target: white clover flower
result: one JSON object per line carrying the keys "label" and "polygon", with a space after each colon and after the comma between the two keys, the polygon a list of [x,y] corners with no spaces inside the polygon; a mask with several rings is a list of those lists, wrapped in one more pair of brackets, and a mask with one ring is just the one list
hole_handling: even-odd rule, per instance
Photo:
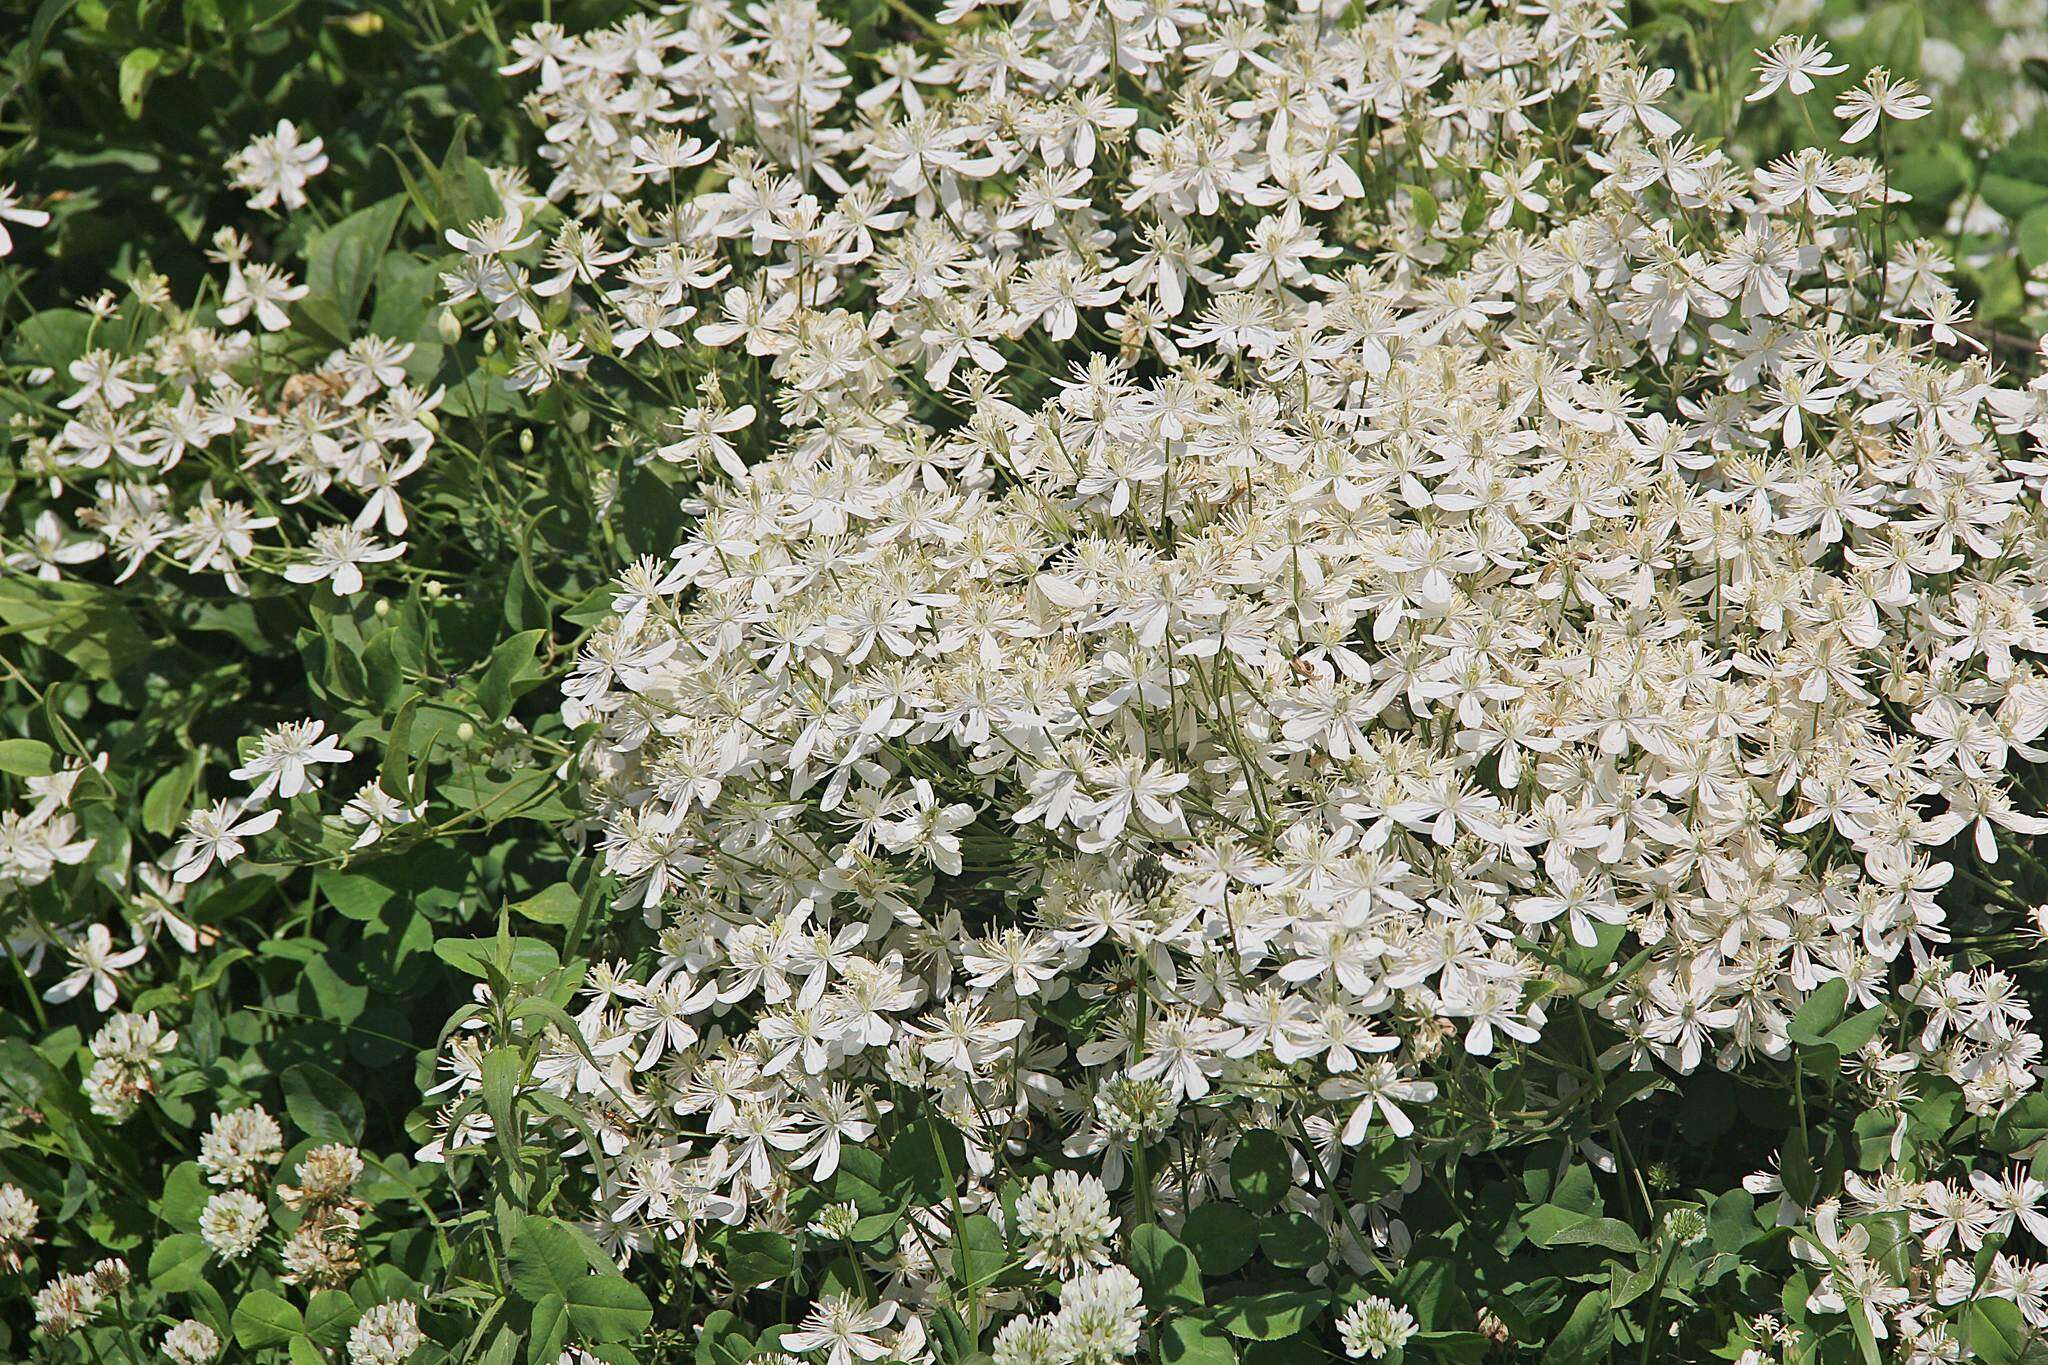
{"label": "white clover flower", "polygon": [[1066,1278],[1087,1267],[1106,1265],[1110,1262],[1109,1242],[1121,1223],[1113,1214],[1107,1190],[1096,1176],[1070,1171],[1059,1171],[1050,1176],[1033,1177],[1019,1197],[1016,1210],[1017,1230],[1029,1249],[1028,1264]]}
{"label": "white clover flower", "polygon": [[1337,1320],[1337,1328],[1347,1356],[1353,1359],[1381,1360],[1400,1350],[1418,1329],[1413,1316],[1405,1309],[1382,1297],[1374,1295],[1353,1304]]}
{"label": "white clover flower", "polygon": [[10,1183],[0,1183],[0,1270],[17,1271],[23,1266],[30,1250],[39,1240],[34,1234],[39,1212],[37,1205],[20,1187]]}
{"label": "white clover flower", "polygon": [[201,1139],[198,1161],[210,1183],[217,1185],[248,1185],[266,1176],[283,1158],[283,1134],[278,1122],[261,1106],[257,1105],[229,1112],[215,1114],[208,1132]]}
{"label": "white clover flower", "polygon": [[208,1248],[224,1260],[238,1260],[254,1249],[270,1222],[268,1212],[261,1199],[245,1190],[231,1189],[211,1195],[201,1214],[200,1233]]}
{"label": "white clover flower", "polygon": [[209,1325],[195,1319],[186,1319],[171,1327],[165,1334],[161,1348],[164,1355],[173,1365],[208,1365],[220,1355],[222,1348],[221,1338]]}
{"label": "white clover flower", "polygon": [[365,1310],[348,1334],[347,1349],[350,1365],[404,1365],[426,1340],[417,1322],[417,1306],[409,1300],[376,1304]]}
{"label": "white clover flower", "polygon": [[1080,1365],[1102,1365],[1136,1355],[1142,1316],[1142,1289],[1135,1275],[1123,1266],[1115,1265],[1085,1270],[1060,1286],[1060,1306],[1049,1322],[1050,1337],[1063,1357]]}

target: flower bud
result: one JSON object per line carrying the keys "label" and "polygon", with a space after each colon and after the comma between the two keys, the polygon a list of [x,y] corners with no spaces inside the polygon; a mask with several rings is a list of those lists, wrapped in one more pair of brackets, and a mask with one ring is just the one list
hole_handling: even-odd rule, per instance
{"label": "flower bud", "polygon": [[458,724],[456,728],[456,738],[463,743],[467,743],[473,740],[476,732],[474,726],[469,722],[465,721]]}
{"label": "flower bud", "polygon": [[436,323],[438,334],[444,344],[452,345],[458,341],[462,334],[461,323],[452,310],[444,308],[440,311]]}

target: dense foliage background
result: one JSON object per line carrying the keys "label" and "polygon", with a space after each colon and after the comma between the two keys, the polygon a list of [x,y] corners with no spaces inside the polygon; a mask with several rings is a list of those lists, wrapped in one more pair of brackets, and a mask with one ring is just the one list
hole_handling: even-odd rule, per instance
{"label": "dense foliage background", "polygon": [[[653,952],[658,931],[625,907],[590,829],[577,757],[590,732],[564,719],[561,689],[640,555],[666,559],[696,523],[695,470],[643,457],[673,413],[701,398],[607,356],[588,373],[522,392],[499,334],[442,309],[458,235],[533,194],[546,178],[513,39],[541,21],[581,34],[652,9],[609,0],[332,4],[303,0],[44,0],[0,18],[0,181],[49,222],[20,226],[0,270],[0,407],[11,427],[0,477],[0,768],[12,808],[0,844],[25,849],[39,801],[67,809],[78,854],[0,869],[0,1177],[40,1210],[18,1238],[0,1206],[0,1357],[101,1361],[157,1359],[175,1323],[206,1323],[233,1359],[379,1359],[350,1336],[389,1303],[416,1303],[425,1337],[413,1359],[735,1361],[766,1355],[818,1298],[873,1287],[835,1239],[890,1256],[909,1209],[943,1205],[967,1153],[945,1116],[902,1109],[883,1157],[849,1149],[777,1230],[707,1230],[705,1247],[616,1267],[587,1216],[594,1175],[558,1137],[583,1116],[528,1080],[557,1055],[592,978]],[[1309,1362],[1343,1349],[1332,1324],[1372,1283],[1421,1325],[1406,1350],[1422,1359],[1679,1360],[1756,1350],[1760,1313],[1811,1329],[1785,1350],[1798,1359],[1889,1359],[1861,1320],[1810,1316],[1811,1271],[1774,1212],[1896,1158],[1903,1124],[1857,1107],[1845,1073],[1887,1017],[1822,986],[1792,1024],[1793,1053],[1755,1071],[1601,1071],[1594,1038],[1481,1071],[1425,1134],[1429,1171],[1384,1133],[1345,1159],[1344,1180],[1361,1210],[1398,1191],[1412,1245],[1377,1279],[1344,1269],[1326,1228],[1290,1200],[1311,1135],[1256,1127],[1223,1157],[1230,1193],[1170,1233],[1120,1193],[1121,1257],[1145,1284],[1147,1353],[1169,1362]],[[37,442],[72,419],[49,380],[103,347],[136,353],[188,306],[221,304],[219,228],[309,287],[254,355],[266,386],[283,392],[364,331],[406,346],[405,382],[446,396],[414,436],[434,453],[404,484],[406,552],[353,594],[288,580],[281,552],[256,550],[244,590],[161,557],[141,574],[31,543],[54,474]],[[1802,6],[1637,0],[1629,36],[1679,80],[1666,105],[1698,139],[1757,165],[1817,137],[1804,104],[1742,109],[1755,49],[1783,31],[1828,34],[1852,81],[1877,64],[1937,92],[1927,117],[1886,127],[1900,205],[1887,230],[1940,243],[1992,363],[2032,375],[2048,264],[2048,16],[2021,2]],[[364,1163],[344,1195],[271,1204],[280,1238],[312,1219],[352,1220],[350,1263],[306,1279],[273,1246],[220,1258],[202,1142],[221,1116],[258,1104],[279,1121],[278,1180],[305,1185],[310,1153],[339,1143]],[[262,733],[313,716],[352,755],[334,794],[373,778],[408,818],[347,820],[338,800],[287,802],[276,830],[181,899],[179,835],[192,811],[231,794]],[[2048,898],[2048,873],[2018,838],[1942,893],[1958,942],[2038,1004],[2048,969],[2023,914]],[[120,1014],[175,1036],[132,1115],[95,1111],[86,1080],[111,1051],[96,985],[50,1000],[67,949],[98,924],[147,953],[119,966]],[[936,1357],[967,1362],[992,1347],[977,1292],[1020,1292],[1015,1207],[1022,1168],[1003,1219],[959,1218]],[[282,120],[321,140],[327,161],[302,211],[254,210],[223,167]],[[890,44],[932,40],[937,6],[830,0],[855,90],[881,83]],[[1915,1139],[2029,1159],[2048,1131],[2038,1093],[1997,1115],[1949,1114]],[[116,1256],[131,1276],[79,1332],[38,1334],[37,1291]],[[418,1155],[443,1137],[450,1036],[491,1036],[456,1126],[486,1120],[491,1141],[447,1164]],[[736,345],[676,375],[727,384],[727,408],[776,403],[766,368]],[[2021,1360],[2026,1327],[2004,1300],[1981,1310],[1963,1359]],[[250,514],[348,522],[359,504],[321,487]],[[1102,1010],[1070,996],[1045,1011],[1077,1048],[1093,1037]],[[1618,955],[1618,934],[1568,964],[1590,997]],[[1016,888],[948,881],[934,895],[1001,911]],[[1433,216],[1437,201],[1406,166],[1373,182]],[[246,472],[217,448],[190,459],[224,495]],[[1016,396],[1053,393],[1061,351]],[[860,1222],[818,1235],[828,1205],[852,1206]],[[1744,1189],[1776,1152],[1780,1186]],[[1477,196],[1463,238],[1488,236]]]}

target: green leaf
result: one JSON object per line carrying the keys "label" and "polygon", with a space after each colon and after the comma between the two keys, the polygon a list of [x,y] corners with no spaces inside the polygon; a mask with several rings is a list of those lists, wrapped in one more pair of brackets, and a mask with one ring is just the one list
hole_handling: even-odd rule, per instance
{"label": "green leaf", "polygon": [[567,1300],[562,1295],[549,1293],[533,1305],[530,1317],[530,1330],[527,1359],[534,1365],[555,1365],[562,1354],[570,1324]]}
{"label": "green leaf", "polygon": [[1886,5],[1871,12],[1854,40],[1867,65],[1883,67],[1896,76],[1918,77],[1926,27],[1925,17],[1921,5],[1903,2]]}
{"label": "green leaf", "polygon": [[197,1162],[182,1162],[172,1170],[166,1181],[163,1195],[156,1207],[158,1215],[174,1228],[196,1232],[202,1212],[212,1193]]}
{"label": "green leaf", "polygon": [[1635,1255],[1646,1249],[1633,1228],[1613,1218],[1595,1217],[1580,1219],[1551,1233],[1547,1240],[1539,1240],[1532,1234],[1531,1239],[1541,1246],[1592,1245],[1624,1255]]}
{"label": "green leaf", "polygon": [[571,1323],[587,1338],[599,1342],[614,1342],[628,1340],[645,1330],[652,1320],[652,1306],[645,1293],[616,1273],[608,1275],[590,1275],[579,1282],[568,1298]]}
{"label": "green leaf", "polygon": [[1238,1269],[1249,1259],[1258,1246],[1259,1232],[1257,1219],[1242,1207],[1227,1202],[1211,1202],[1200,1206],[1189,1213],[1183,1223],[1180,1237],[1195,1256],[1205,1274],[1212,1276],[1226,1275]]}
{"label": "green leaf", "polygon": [[280,1344],[304,1333],[304,1321],[299,1309],[274,1292],[257,1288],[244,1296],[233,1311],[232,1324],[235,1340],[246,1349],[255,1350]]}
{"label": "green leaf", "polygon": [[1838,977],[1824,983],[1805,1000],[1795,1014],[1788,1029],[1790,1039],[1802,1047],[1817,1047],[1827,1044],[1826,1034],[1841,1020],[1848,993],[1847,982]]}
{"label": "green leaf", "polygon": [[509,1249],[510,1283],[515,1292],[530,1303],[538,1303],[552,1293],[568,1301],[575,1286],[590,1273],[590,1262],[578,1238],[554,1220],[540,1215],[527,1215],[519,1220]]}
{"label": "green leaf", "polygon": [[411,801],[417,799],[411,789],[410,761],[412,756],[412,730],[421,700],[419,692],[413,692],[401,703],[390,724],[383,757],[379,766],[379,781],[385,792],[400,800]]}
{"label": "green leaf", "polygon": [[1964,1358],[1985,1365],[2015,1365],[2023,1359],[2029,1334],[2017,1305],[2009,1300],[1986,1296],[1971,1303],[1964,1316]]}
{"label": "green leaf", "polygon": [[23,777],[43,776],[52,772],[54,751],[49,745],[41,741],[26,738],[0,740],[0,773]]}
{"label": "green leaf", "polygon": [[152,1250],[148,1264],[148,1278],[153,1287],[166,1292],[182,1292],[190,1290],[204,1279],[203,1272],[211,1252],[197,1233],[181,1232],[165,1238]]}
{"label": "green leaf", "polygon": [[741,1365],[753,1356],[753,1345],[744,1332],[745,1323],[729,1310],[717,1309],[705,1316],[698,1328],[696,1344],[692,1357],[694,1365]]}
{"label": "green leaf", "polygon": [[1242,1296],[1227,1301],[1218,1307],[1215,1315],[1218,1325],[1232,1336],[1247,1340],[1276,1340],[1297,1334],[1322,1313],[1328,1302],[1327,1293],[1304,1291],[1273,1291]]}
{"label": "green leaf", "polygon": [[149,47],[137,47],[126,53],[119,65],[117,80],[118,96],[123,109],[131,120],[141,117],[144,94],[165,62],[164,53]]}
{"label": "green leaf", "polygon": [[1286,1213],[1267,1219],[1259,1234],[1260,1248],[1267,1260],[1277,1267],[1289,1269],[1302,1269],[1325,1262],[1329,1253],[1329,1236],[1313,1217],[1304,1213]]}
{"label": "green leaf", "polygon": [[346,1294],[336,1290],[319,1290],[312,1295],[305,1313],[305,1332],[314,1344],[331,1351],[340,1351],[345,1343],[350,1330],[361,1316],[361,1310]]}
{"label": "green leaf", "polygon": [[827,1188],[825,1203],[853,1203],[859,1212],[865,1215],[877,1214],[892,1206],[885,1192],[889,1182],[885,1164],[878,1154],[866,1148],[843,1147],[838,1165]]}
{"label": "green leaf", "polygon": [[1780,1180],[1785,1191],[1797,1203],[1803,1207],[1810,1205],[1815,1193],[1816,1174],[1805,1128],[1794,1126],[1788,1133],[1780,1155]]}
{"label": "green leaf", "polygon": [[311,295],[299,305],[334,341],[347,342],[405,206],[404,195],[392,195],[343,219],[314,238],[307,250],[307,280]]}
{"label": "green leaf", "polygon": [[1825,1041],[1843,1054],[1855,1053],[1875,1037],[1886,1018],[1887,1012],[1883,1006],[1874,1006],[1851,1017],[1831,1029],[1825,1036]]}
{"label": "green leaf", "polygon": [[1266,1129],[1254,1129],[1242,1134],[1232,1152],[1229,1164],[1232,1191],[1241,1203],[1255,1215],[1269,1212],[1281,1203],[1292,1184],[1293,1175],[1291,1151],[1280,1134]]}
{"label": "green leaf", "polygon": [[956,1194],[956,1180],[967,1170],[966,1147],[958,1131],[944,1119],[927,1115],[908,1124],[891,1145],[888,1169],[893,1178],[891,1189],[906,1189],[923,1203],[932,1204],[944,1202]]}
{"label": "green leaf", "polygon": [[1168,1365],[1236,1365],[1236,1352],[1228,1335],[1212,1321],[1192,1315],[1176,1314],[1161,1326],[1159,1335],[1161,1358]]}
{"label": "green leaf", "polygon": [[744,1289],[773,1283],[789,1275],[796,1265],[796,1252],[788,1239],[773,1231],[752,1230],[731,1233],[724,1238],[725,1252],[722,1264],[735,1285]]}
{"label": "green leaf", "polygon": [[331,1073],[311,1064],[299,1064],[288,1068],[280,1078],[288,1114],[306,1136],[320,1142],[355,1144],[360,1142],[365,1126],[365,1107],[352,1088]]}
{"label": "green leaf", "polygon": [[1582,1297],[1563,1326],[1551,1340],[1543,1356],[1543,1365],[1585,1365],[1605,1358],[1613,1339],[1612,1316],[1605,1291],[1595,1291]]}
{"label": "green leaf", "polygon": [[[21,358],[62,370],[85,353],[93,333],[92,318],[82,311],[66,308],[39,311],[22,320],[13,330],[12,340],[19,344],[16,352]],[[608,591],[604,602],[609,615],[610,595]]]}
{"label": "green leaf", "polygon": [[141,810],[143,825],[148,832],[167,837],[176,831],[189,812],[203,762],[201,754],[196,749],[176,765],[153,781],[144,796]]}
{"label": "green leaf", "polygon": [[985,1288],[995,1282],[1010,1262],[1001,1229],[990,1217],[977,1214],[966,1217],[956,1232],[952,1252],[954,1272],[960,1284],[971,1290]]}
{"label": "green leaf", "polygon": [[0,576],[0,621],[21,637],[58,655],[66,666],[87,678],[111,679],[152,652],[149,639],[110,590],[86,581],[47,582],[30,575]]}
{"label": "green leaf", "polygon": [[477,703],[491,721],[503,721],[517,698],[545,679],[535,655],[536,646],[548,633],[543,628],[520,631],[493,650],[487,667],[476,688]]}
{"label": "green leaf", "polygon": [[1143,1287],[1146,1304],[1155,1311],[1182,1311],[1202,1308],[1205,1304],[1198,1263],[1188,1248],[1163,1228],[1152,1223],[1136,1227],[1131,1236],[1127,1263]]}
{"label": "green leaf", "polygon": [[1435,225],[1440,213],[1439,202],[1433,193],[1418,184],[1404,183],[1398,187],[1408,195],[1414,208],[1416,224],[1425,232],[1430,231]]}
{"label": "green leaf", "polygon": [[479,978],[488,979],[487,963],[504,972],[512,982],[523,984],[535,981],[560,967],[560,962],[552,945],[543,940],[529,937],[509,936],[505,938],[444,938],[435,940],[434,951],[440,959],[459,970]]}
{"label": "green leaf", "polygon": [[516,1049],[500,1046],[486,1053],[479,1063],[481,1093],[496,1135],[504,1141],[508,1159],[515,1155],[514,1146],[519,1140],[520,1130],[514,1104],[524,1068],[523,1060]]}
{"label": "green leaf", "polygon": [[510,909],[522,917],[538,923],[559,927],[565,927],[575,922],[581,909],[581,898],[575,888],[566,883],[557,883],[525,899],[511,903]]}
{"label": "green leaf", "polygon": [[1710,1243],[1716,1251],[1731,1254],[1739,1254],[1763,1233],[1756,1220],[1754,1197],[1747,1191],[1738,1187],[1720,1195],[1709,1208],[1708,1227]]}

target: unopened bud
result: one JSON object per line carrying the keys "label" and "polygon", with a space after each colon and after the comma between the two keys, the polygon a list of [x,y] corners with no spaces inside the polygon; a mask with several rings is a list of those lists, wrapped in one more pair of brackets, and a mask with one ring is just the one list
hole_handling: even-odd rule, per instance
{"label": "unopened bud", "polygon": [[518,445],[521,453],[527,455],[532,454],[535,448],[535,437],[531,428],[524,428],[519,432]]}
{"label": "unopened bud", "polygon": [[439,313],[436,324],[438,333],[443,343],[451,345],[458,341],[462,334],[461,323],[452,310],[444,308]]}
{"label": "unopened bud", "polygon": [[338,22],[352,34],[359,37],[371,37],[383,31],[385,24],[383,16],[377,12],[364,11],[344,17]]}
{"label": "unopened bud", "polygon": [[391,609],[390,601],[380,597],[374,601],[372,610],[374,615],[380,619],[388,617]]}
{"label": "unopened bud", "polygon": [[475,738],[475,727],[469,722],[465,721],[458,724],[456,728],[456,734],[458,741],[466,744]]}

